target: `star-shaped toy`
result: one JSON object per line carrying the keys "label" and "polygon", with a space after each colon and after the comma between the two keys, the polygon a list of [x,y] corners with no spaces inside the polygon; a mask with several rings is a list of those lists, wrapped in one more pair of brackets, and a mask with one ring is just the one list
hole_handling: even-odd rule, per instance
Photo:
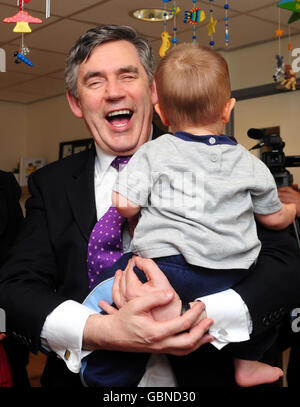
{"label": "star-shaped toy", "polygon": [[217,19],[216,21],[211,15],[209,23],[206,25],[208,30],[208,36],[210,36],[214,34],[216,32],[215,27],[217,23]]}
{"label": "star-shaped toy", "polygon": [[276,31],[276,37],[281,37],[283,35],[284,31],[280,28],[279,27]]}

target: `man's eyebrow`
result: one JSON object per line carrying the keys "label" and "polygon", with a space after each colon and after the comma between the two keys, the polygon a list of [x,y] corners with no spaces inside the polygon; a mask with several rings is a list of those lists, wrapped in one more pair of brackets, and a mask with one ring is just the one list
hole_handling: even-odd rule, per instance
{"label": "man's eyebrow", "polygon": [[84,75],[83,80],[85,84],[90,78],[98,77],[100,77],[104,76],[104,73],[100,71],[89,71]]}
{"label": "man's eyebrow", "polygon": [[128,66],[121,67],[118,71],[119,74],[124,73],[134,73],[138,74],[139,72],[138,68],[137,67],[132,65],[128,65]]}
{"label": "man's eyebrow", "polygon": [[[126,65],[128,66],[121,67],[118,69],[116,73],[119,75],[119,74],[128,73],[132,73],[139,74],[139,70],[136,66],[132,65]],[[105,73],[101,71],[89,71],[84,75],[83,80],[85,84],[90,78],[101,77],[105,77]]]}

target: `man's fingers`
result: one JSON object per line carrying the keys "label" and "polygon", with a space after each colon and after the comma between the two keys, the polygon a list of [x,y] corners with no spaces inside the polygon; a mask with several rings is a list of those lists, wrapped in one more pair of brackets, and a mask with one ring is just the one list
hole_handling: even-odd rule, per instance
{"label": "man's fingers", "polygon": [[181,333],[176,335],[168,336],[160,340],[158,338],[154,338],[158,340],[153,342],[153,346],[152,353],[165,353],[172,354],[178,356],[183,356],[188,354],[196,350],[201,346],[205,344],[213,341],[214,337],[207,333],[208,329],[212,326],[213,322],[211,319],[206,318],[188,332]]}
{"label": "man's fingers", "polygon": [[154,291],[150,294],[145,295],[141,297],[137,297],[130,301],[130,305],[132,309],[132,313],[136,315],[147,312],[149,312],[154,308],[168,304],[174,297],[174,292],[167,290],[158,290]]}
{"label": "man's fingers", "polygon": [[281,192],[286,192],[290,191],[290,187],[283,187],[285,186],[281,187],[278,189],[279,194]]}
{"label": "man's fingers", "polygon": [[[181,316],[172,319],[168,321],[165,321],[158,326],[157,331],[157,335],[162,338],[170,336],[179,334],[183,332],[192,328],[199,319],[201,315],[205,308],[205,305],[201,302],[199,302]],[[208,328],[213,322],[209,319],[204,319],[197,325],[198,329],[202,329],[206,330],[202,332],[202,336],[206,332]]]}
{"label": "man's fingers", "polygon": [[[134,264],[134,260],[132,257],[128,262],[123,274],[123,277],[121,283],[121,287],[123,294],[127,293],[127,289],[131,287],[128,283],[128,274],[134,274],[134,275],[136,278],[136,280],[138,280],[135,274],[133,271]],[[131,282],[129,283],[134,284],[136,283],[136,282],[134,278],[133,278]]]}
{"label": "man's fingers", "polygon": [[119,308],[123,307],[124,301],[120,291],[120,282],[122,275],[122,270],[117,270],[114,277],[114,281],[112,289],[112,295],[113,301],[116,305]]}
{"label": "man's fingers", "polygon": [[150,280],[159,287],[165,287],[169,286],[171,287],[169,282],[167,278],[154,261],[150,259],[147,259],[139,257],[135,257],[135,263],[137,267],[143,271],[146,276],[148,281],[150,281]]}
{"label": "man's fingers", "polygon": [[165,344],[169,349],[167,353],[179,356],[183,356],[188,354],[196,350],[201,346],[205,344],[213,341],[214,337],[207,333],[213,322],[211,319],[206,318],[200,322],[197,326],[193,327],[190,331],[170,337],[166,338]]}
{"label": "man's fingers", "polygon": [[137,296],[137,292],[138,288],[142,285],[142,283],[137,276],[133,269],[133,268],[135,264],[134,258],[132,258],[128,263],[128,264],[125,270],[124,275],[122,279],[122,287],[123,291],[130,300],[133,297]]}

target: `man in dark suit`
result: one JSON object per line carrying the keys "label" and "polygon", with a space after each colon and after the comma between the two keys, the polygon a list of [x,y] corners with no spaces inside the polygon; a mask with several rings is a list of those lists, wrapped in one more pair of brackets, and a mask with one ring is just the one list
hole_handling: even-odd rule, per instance
{"label": "man in dark suit", "polygon": [[[13,174],[8,172],[0,171],[0,266],[4,263],[8,255],[9,250],[13,243],[18,233],[23,217],[22,210],[19,203],[21,192],[21,190]],[[10,336],[5,338],[2,342],[9,360],[12,369],[13,383],[14,387],[29,387],[29,381],[26,366],[28,362],[28,350],[24,345],[18,344],[14,338]]]}
{"label": "man in dark suit", "polygon": [[[205,344],[212,339],[205,333],[213,321],[206,318],[188,333],[179,334],[183,327],[190,328],[203,312],[203,304],[198,303],[179,318],[157,324],[146,310],[178,300],[170,286],[168,297],[165,291],[155,291],[147,296],[132,299],[114,314],[103,316],[88,309],[80,304],[89,292],[89,279],[86,265],[89,239],[95,223],[104,215],[111,205],[111,190],[116,174],[111,164],[116,156],[130,156],[155,133],[152,126],[153,105],[157,101],[155,85],[152,80],[154,65],[151,51],[146,41],[129,28],[113,26],[100,26],[89,31],[80,38],[69,53],[66,69],[67,97],[72,111],[76,117],[84,120],[96,144],[92,149],[51,164],[33,174],[29,180],[30,199],[26,203],[27,217],[11,255],[1,272],[0,289],[0,306],[6,310],[8,328],[35,352],[41,347],[51,351],[43,377],[43,386],[76,386],[80,384],[78,374],[82,357],[89,351],[100,349],[185,355],[201,347],[201,370],[205,373],[201,380],[192,370],[181,377],[178,366],[174,363],[179,384],[222,385],[224,377],[228,377],[228,357],[220,367],[219,360],[214,364],[209,356],[210,349]],[[300,276],[297,269],[298,256],[284,232],[274,232],[261,229],[260,236],[263,242],[263,249],[255,272],[224,296],[220,306],[223,313],[214,333],[230,337],[231,320],[224,328],[227,307],[235,306],[238,316],[239,338],[248,338],[253,326],[253,332],[258,333],[277,324],[296,302],[300,286]],[[211,305],[215,298],[206,302],[208,316],[217,319]],[[160,385],[169,385],[170,369],[164,382],[160,381]],[[123,246],[126,251],[128,236],[124,230]],[[54,351],[60,358],[54,356]]]}

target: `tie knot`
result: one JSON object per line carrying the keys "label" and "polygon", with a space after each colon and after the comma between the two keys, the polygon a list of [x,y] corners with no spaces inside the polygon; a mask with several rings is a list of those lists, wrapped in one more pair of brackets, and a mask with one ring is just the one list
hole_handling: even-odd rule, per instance
{"label": "tie knot", "polygon": [[132,156],[118,156],[112,161],[111,166],[119,171],[122,170],[129,161],[131,157]]}

